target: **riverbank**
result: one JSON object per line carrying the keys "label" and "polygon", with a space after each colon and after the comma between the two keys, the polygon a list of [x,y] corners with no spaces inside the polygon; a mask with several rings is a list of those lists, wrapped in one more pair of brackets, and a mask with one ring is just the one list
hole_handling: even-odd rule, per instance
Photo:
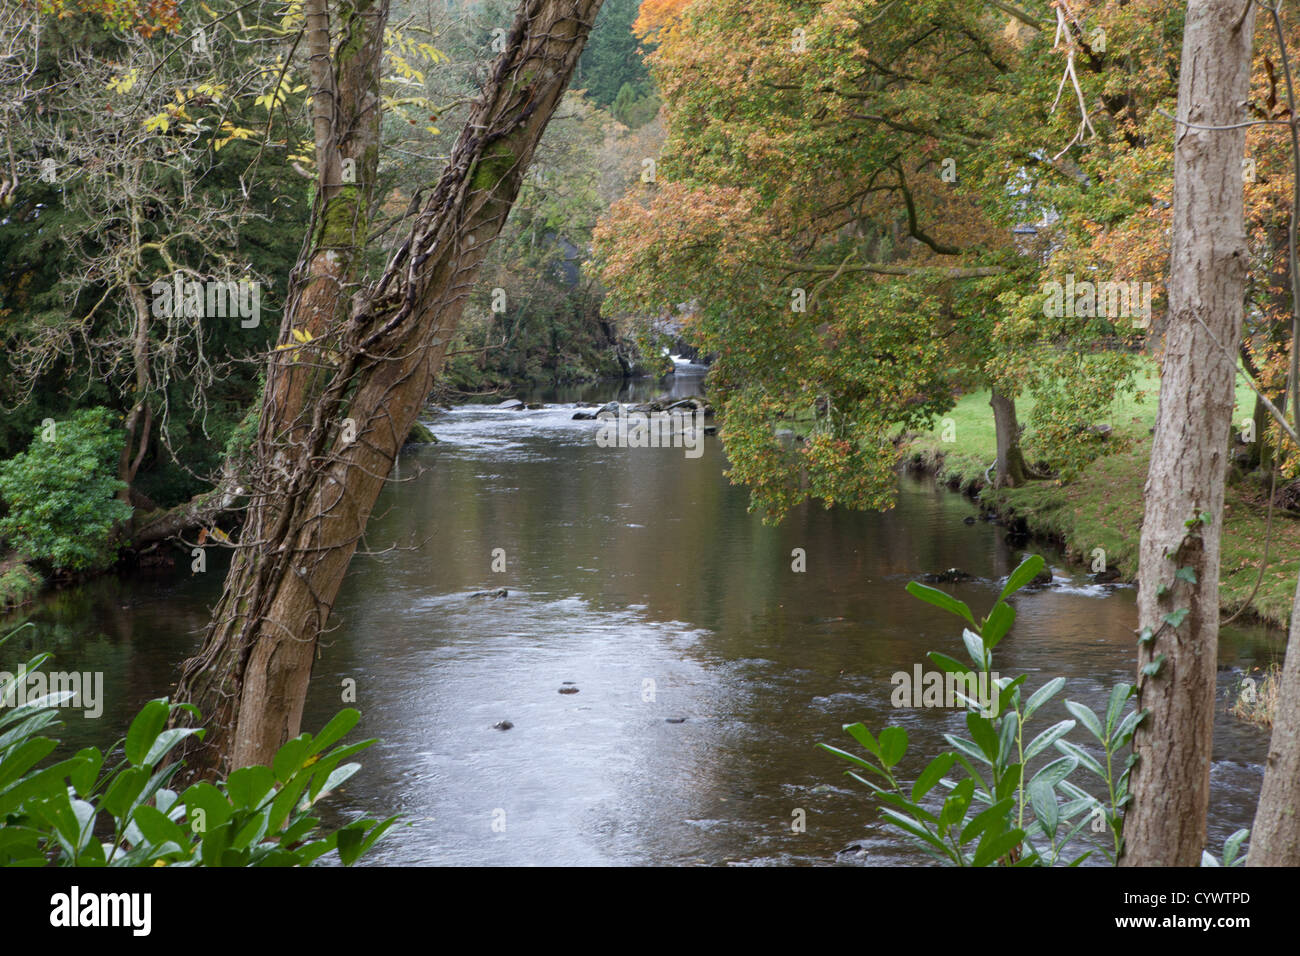
{"label": "riverbank", "polygon": [[[946,443],[940,430],[911,435],[903,447],[906,464],[935,475],[940,481],[971,496],[1009,522],[1021,522],[1029,533],[1055,541],[1073,561],[1091,567],[1096,548],[1105,551],[1105,566],[1130,582],[1137,576],[1143,501],[1156,408],[1155,391],[1150,388],[1143,402],[1126,395],[1117,400],[1112,426],[1118,450],[1089,464],[1075,481],[1035,480],[1017,489],[993,489],[986,478],[987,469],[996,456],[993,419],[986,392],[964,395],[949,416],[952,420]],[[1268,560],[1257,594],[1252,597],[1263,556],[1267,522],[1267,489],[1248,479],[1231,481],[1226,491],[1220,599],[1223,614],[1234,614],[1249,602],[1249,608],[1241,617],[1284,628],[1288,625],[1300,566],[1300,521],[1275,508]],[[1253,401],[1247,385],[1238,388],[1236,422],[1248,415]],[[1023,424],[1032,405],[1020,399],[1016,404]]]}

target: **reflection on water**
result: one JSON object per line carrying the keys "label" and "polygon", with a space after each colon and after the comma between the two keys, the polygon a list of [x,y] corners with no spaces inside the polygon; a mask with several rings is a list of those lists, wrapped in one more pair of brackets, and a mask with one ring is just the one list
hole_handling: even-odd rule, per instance
{"label": "reflection on water", "polygon": [[[369,525],[368,548],[352,564],[312,680],[306,726],[318,729],[343,703],[344,689],[354,680],[362,733],[382,739],[329,810],[333,819],[401,812],[410,824],[387,837],[370,861],[389,864],[828,863],[852,840],[864,844],[870,864],[918,863],[927,859],[882,831],[862,790],[815,741],[842,743],[841,723],[901,724],[913,742],[909,771],[943,746],[943,732],[965,732],[960,713],[890,708],[891,675],[925,662],[926,651],[962,652],[952,619],[904,593],[905,582],[927,571],[960,566],[978,579],[947,588],[983,614],[1024,552],[1008,547],[997,525],[962,522],[975,511],[967,500],[925,482],[903,479],[896,509],[880,515],[803,507],[774,529],[747,513],[747,493],[728,484],[716,438],[696,460],[677,449],[601,449],[595,443],[596,422],[573,421],[574,406],[508,412],[485,404],[430,415],[440,445],[408,448]],[[69,715],[69,746],[102,743],[121,732],[141,701],[167,693],[219,590],[222,566],[192,577],[185,559],[176,572],[107,580],[61,594],[33,612],[16,645],[56,651],[53,668],[105,671],[106,712],[99,722]],[[1100,709],[1113,682],[1133,679],[1135,613],[1132,589],[1095,586],[1060,565],[1058,587],[1019,597],[1017,628],[997,649],[1000,673],[1028,672],[1031,689],[1058,673],[1070,677],[1069,695]],[[1220,715],[1216,727],[1210,845],[1251,821],[1268,734]],[[1280,636],[1234,628],[1222,638],[1220,693],[1225,698],[1238,670],[1279,652]],[[602,401],[607,386],[530,396],[548,402]],[[666,392],[654,382],[635,382],[618,397],[641,402]],[[698,394],[698,377],[678,374],[672,396]],[[1066,715],[1058,700],[1040,716],[1044,727]],[[791,571],[794,548],[806,550],[807,572]],[[806,812],[806,833],[790,826],[800,808]],[[504,599],[471,595],[504,587]]]}

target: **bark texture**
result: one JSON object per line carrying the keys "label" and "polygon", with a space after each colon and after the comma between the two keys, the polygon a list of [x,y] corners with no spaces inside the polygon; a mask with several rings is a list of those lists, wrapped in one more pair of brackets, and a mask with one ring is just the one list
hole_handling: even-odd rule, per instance
{"label": "bark texture", "polygon": [[1291,618],[1289,634],[1262,789],[1251,833],[1246,866],[1300,866],[1300,582],[1298,582]]}
{"label": "bark texture", "polygon": [[1020,442],[1021,429],[1018,423],[1014,399],[994,389],[991,395],[990,404],[994,412],[997,455],[994,483],[995,488],[1018,487],[1026,483],[1028,477]]}
{"label": "bark texture", "polygon": [[1205,844],[1214,711],[1219,611],[1219,557],[1228,439],[1234,402],[1235,357],[1241,332],[1247,251],[1243,220],[1243,129],[1200,129],[1241,123],[1247,94],[1255,9],[1246,0],[1190,0],[1186,19],[1175,140],[1175,174],[1169,310],[1159,407],[1145,496],[1139,575],[1138,707],[1150,710],[1134,737],[1138,762],[1132,773],[1132,800],[1125,817],[1122,865],[1197,866]]}
{"label": "bark texture", "polygon": [[[278,351],[269,368],[257,449],[259,481],[225,587],[200,653],[184,666],[178,697],[198,704],[210,733],[199,750],[188,754],[200,773],[212,774],[255,763],[268,763],[283,741],[298,733],[317,640],[378,495],[432,385],[486,252],[504,223],[540,136],[564,93],[602,0],[525,0],[445,170],[377,282],[346,297],[339,295],[331,262],[310,270],[303,296],[281,330],[281,345],[292,345],[291,328],[314,330],[310,343]],[[337,64],[333,72],[339,103],[348,102],[342,86],[368,83],[372,75]],[[315,238],[326,246],[334,237],[328,224]],[[370,39],[382,37],[382,22],[370,21]]]}

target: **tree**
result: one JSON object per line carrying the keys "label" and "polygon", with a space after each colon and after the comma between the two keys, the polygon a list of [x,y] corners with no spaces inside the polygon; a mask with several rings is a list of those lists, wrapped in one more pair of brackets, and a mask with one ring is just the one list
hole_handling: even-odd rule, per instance
{"label": "tree", "polygon": [[[1114,186],[1106,164],[1088,157],[1119,148],[1135,120],[1118,104],[1114,123],[1084,144],[1073,99],[1058,110],[1052,96],[1086,45],[1089,18],[1077,12],[1063,20],[1059,44],[1035,14],[1024,38],[1007,32],[1008,14],[983,3],[829,4],[720,0],[706,4],[646,2],[638,27],[659,41],[649,61],[665,98],[670,134],[653,183],[615,208],[597,236],[613,307],[652,318],[695,300],[700,349],[720,356],[712,373],[734,476],[751,485],[755,506],[774,515],[820,488],[833,493],[822,500],[874,507],[890,503],[899,430],[933,424],[962,391],[989,386],[996,395],[999,485],[1021,484],[1028,476],[1014,404],[1017,395],[1063,378],[1079,383],[1105,368],[1112,388],[1096,393],[1107,405],[1135,363],[1126,352],[1100,362],[1088,350],[1101,335],[1131,334],[1132,326],[1072,313],[1044,319],[1041,284],[1052,272],[1013,236],[1011,227],[1061,213],[1042,228],[1041,245],[1069,252],[1094,245],[1086,211]],[[809,440],[802,450],[783,447],[766,428],[778,416],[798,418]],[[1126,80],[1125,60],[1087,53],[1100,74],[1093,84],[1099,93]],[[725,201],[739,233],[724,232],[694,213]],[[1084,434],[1091,405],[1058,431]],[[749,413],[768,415],[764,423],[740,422]],[[1102,211],[1115,220],[1117,200]]]}
{"label": "tree", "polygon": [[[311,54],[319,185],[313,236],[268,367],[250,508],[223,592],[200,652],[183,667],[178,696],[198,704],[214,728],[196,756],[204,772],[265,762],[299,727],[316,644],[375,501],[443,360],[476,273],[512,206],[534,150],[571,77],[601,0],[524,0],[438,183],[416,209],[408,232],[375,282],[355,284],[348,267],[367,232],[366,191],[375,174],[378,149],[378,63],[388,6],[386,0],[360,0],[342,5],[334,19],[324,0],[312,0],[306,7]],[[338,177],[345,159],[355,160],[356,184],[343,184]]]}
{"label": "tree", "polygon": [[1170,260],[1170,300],[1159,408],[1146,490],[1140,553],[1138,707],[1148,712],[1135,737],[1136,764],[1132,777],[1133,800],[1125,820],[1123,865],[1197,865],[1205,843],[1214,712],[1219,614],[1219,559],[1228,439],[1234,400],[1236,344],[1241,334],[1248,254],[1243,213],[1243,150],[1242,105],[1248,94],[1255,7],[1232,0],[1189,0],[1184,36],[1175,140],[1173,242]]}

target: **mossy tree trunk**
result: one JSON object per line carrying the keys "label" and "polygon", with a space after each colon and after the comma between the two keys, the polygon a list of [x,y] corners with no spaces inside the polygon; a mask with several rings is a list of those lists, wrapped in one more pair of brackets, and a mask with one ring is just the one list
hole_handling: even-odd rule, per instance
{"label": "mossy tree trunk", "polygon": [[[377,498],[440,368],[479,269],[513,204],[538,141],[565,90],[602,0],[524,0],[442,176],[376,282],[347,296],[339,264],[326,256],[319,270],[313,265],[300,300],[287,316],[279,342],[289,346],[293,327],[311,331],[312,342],[278,352],[270,365],[259,436],[256,485],[241,540],[202,648],[185,666],[177,696],[199,705],[209,737],[189,756],[199,773],[209,774],[269,761],[283,741],[298,733],[317,640]],[[349,225],[349,239],[362,237],[363,189],[341,190],[319,202],[317,238],[327,254],[336,238],[331,223]],[[357,90],[373,87],[378,72],[338,63],[333,70],[339,104],[354,102],[354,115],[378,126],[378,101],[371,108]],[[366,40],[356,45],[355,56],[365,63],[382,36],[386,3],[368,4]],[[339,44],[339,57],[350,55],[347,44]]]}
{"label": "mossy tree trunk", "polygon": [[1012,488],[1022,486],[1029,479],[1020,443],[1021,428],[1018,423],[1014,398],[994,389],[991,395],[990,404],[994,411],[997,454],[994,481],[995,488]]}

